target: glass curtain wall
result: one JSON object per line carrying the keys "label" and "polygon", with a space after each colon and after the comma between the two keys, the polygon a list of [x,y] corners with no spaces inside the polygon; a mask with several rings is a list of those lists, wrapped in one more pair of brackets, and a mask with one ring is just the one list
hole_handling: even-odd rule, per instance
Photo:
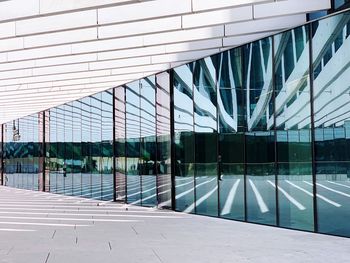
{"label": "glass curtain wall", "polygon": [[126,160],[126,165],[127,187],[127,194],[126,198],[127,202],[132,204],[141,205],[141,177],[140,179],[141,171],[141,159],[140,161],[141,139],[140,137],[141,133],[141,120],[140,97],[140,81],[136,81],[125,86],[126,91]]}
{"label": "glass curtain wall", "polygon": [[56,135],[55,133],[56,141],[56,159],[55,180],[55,193],[62,194],[64,194],[65,188],[65,182],[66,176],[65,178],[63,174],[64,158],[64,154],[65,150],[64,145],[64,105],[63,105],[56,108]]}
{"label": "glass curtain wall", "polygon": [[158,198],[157,202],[159,207],[166,208],[171,208],[171,187],[172,183],[171,174],[171,122],[170,115],[171,117],[170,100],[171,100],[170,93],[170,74],[167,72],[165,72],[160,74],[156,75],[156,131],[157,135],[156,139],[157,147],[156,161],[157,183],[157,194]]}
{"label": "glass curtain wall", "polygon": [[217,99],[218,121],[218,170],[220,195],[220,217],[241,220],[245,220],[245,137],[244,133],[246,128],[245,115],[246,109],[245,90],[243,89],[242,74],[242,63],[243,59],[242,52],[243,48],[238,48],[217,55],[215,59],[217,82]]}
{"label": "glass curtain wall", "polygon": [[350,105],[349,101],[350,21],[350,10],[205,58],[106,91],[1,125],[0,136],[2,142],[0,147],[3,175],[2,184],[15,187],[46,191],[101,200],[115,200],[137,205],[171,208],[185,212],[350,237],[349,217],[350,177]]}
{"label": "glass curtain wall", "polygon": [[106,91],[86,98],[65,104],[51,109],[44,112],[45,118],[45,138],[41,135],[42,139],[45,143],[46,169],[45,168],[46,191],[68,195],[72,195],[101,200],[113,200],[113,194],[113,96],[112,91]]}
{"label": "glass curtain wall", "polygon": [[90,123],[91,123],[91,133],[90,149],[91,157],[90,161],[91,185],[91,195],[92,199],[101,199],[102,193],[102,177],[101,173],[102,171],[101,167],[102,163],[101,153],[102,127],[101,123],[102,119],[101,110],[101,93],[96,94],[90,97],[91,107]]}
{"label": "glass curtain wall", "polygon": [[101,200],[112,200],[114,191],[113,190],[113,91],[109,90],[101,93],[101,108],[102,112],[101,127],[101,163],[102,185],[102,191]]}
{"label": "glass curtain wall", "polygon": [[49,183],[49,188],[47,188],[47,191],[51,192],[56,193],[57,183],[57,172],[58,168],[57,161],[57,137],[56,139],[57,133],[57,119],[56,108],[53,108],[48,111],[49,119],[49,138],[50,139],[46,138],[47,145],[46,149],[48,158],[49,168],[49,172],[45,175],[48,179]]}
{"label": "glass curtain wall", "polygon": [[44,159],[43,160],[44,162],[43,167],[44,171],[43,172],[44,190],[48,192],[50,191],[50,111],[48,110],[43,112],[43,131],[42,135],[45,137],[41,138],[41,139],[43,143],[43,147],[42,151]]}
{"label": "glass curtain wall", "polygon": [[41,157],[41,143],[39,139],[39,114],[35,114],[3,124],[3,142],[4,184],[9,186],[14,187],[32,190],[39,190],[39,178],[40,168],[43,160]]}
{"label": "glass curtain wall", "polygon": [[245,134],[246,150],[246,185],[247,211],[247,221],[273,225],[276,225],[275,158],[274,135],[274,118],[272,74],[272,38],[270,37],[252,43],[243,47],[243,81],[246,94],[246,122],[247,130]]}
{"label": "glass curtain wall", "polygon": [[194,212],[201,214],[214,216],[218,216],[218,196],[217,173],[218,175],[217,164],[217,106],[216,71],[211,57],[193,63],[193,90],[194,112],[194,130],[195,134],[194,138],[195,146],[195,202],[185,209],[185,212]]}
{"label": "glass curtain wall", "polygon": [[155,75],[150,77],[140,80],[140,115],[141,119],[140,136],[140,170],[141,174],[142,198],[141,202],[143,206],[157,206],[157,200],[156,173],[156,101],[155,103],[156,95]]}
{"label": "glass curtain wall", "polygon": [[72,103],[68,103],[64,105],[64,159],[62,171],[65,183],[64,188],[65,186],[65,194],[68,195],[73,195],[73,179],[74,181],[73,166],[74,155],[73,146],[73,112]]}
{"label": "glass curtain wall", "polygon": [[91,98],[87,97],[82,99],[81,110],[81,135],[82,143],[81,141],[82,150],[81,148],[82,156],[82,166],[81,168],[82,178],[81,182],[82,186],[81,196],[83,197],[90,198],[92,193],[92,174],[91,176],[92,168],[92,164],[91,147],[92,143],[91,136]]}
{"label": "glass curtain wall", "polygon": [[350,86],[350,71],[349,67],[350,55],[350,14],[347,12],[323,20],[317,21],[312,24],[312,36],[313,50],[312,54],[313,76],[313,97],[315,138],[315,163],[317,202],[318,228],[320,232],[325,233],[350,236],[350,227],[348,223],[350,215],[350,205],[349,201],[350,193],[350,150],[350,106],[349,102]]}
{"label": "glass curtain wall", "polygon": [[80,100],[78,101],[74,101],[72,105],[72,115],[73,119],[72,128],[72,143],[73,151],[72,149],[73,155],[72,165],[73,181],[73,195],[78,196],[82,195],[82,163],[83,159],[82,152],[82,104]]}
{"label": "glass curtain wall", "polygon": [[174,161],[175,171],[175,209],[178,211],[185,211],[194,212],[193,205],[195,201],[194,174],[195,159],[194,142],[194,114],[193,91],[193,87],[192,83],[193,79],[193,68],[194,64],[192,63],[173,69],[173,88],[174,92],[173,96],[174,102],[174,139],[175,157]]}
{"label": "glass curtain wall", "polygon": [[277,179],[278,183],[279,217],[280,225],[284,227],[302,229],[311,231],[314,227],[313,208],[312,163],[311,124],[311,115],[310,92],[309,63],[310,55],[309,26],[307,25],[285,32],[274,37],[275,45],[274,54],[275,72],[274,70],[275,86],[276,142],[277,146]]}
{"label": "glass curtain wall", "polygon": [[126,119],[125,86],[121,86],[114,89],[114,138],[114,151],[115,161],[114,165],[115,169],[115,183],[116,181],[115,190],[116,200],[119,201],[126,202],[126,192],[127,190],[126,185],[126,150]]}

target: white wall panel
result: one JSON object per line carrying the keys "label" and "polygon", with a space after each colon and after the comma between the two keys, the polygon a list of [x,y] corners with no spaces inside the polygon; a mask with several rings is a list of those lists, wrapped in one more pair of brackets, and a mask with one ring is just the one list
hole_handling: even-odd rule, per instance
{"label": "white wall panel", "polygon": [[39,46],[57,45],[67,43],[71,43],[75,42],[91,40],[97,40],[97,28],[88,28],[84,29],[74,30],[52,33],[24,37],[24,48],[41,47]]}
{"label": "white wall panel", "polygon": [[7,71],[0,72],[0,79],[11,79],[24,77],[28,76],[32,76],[32,69],[27,69],[23,70],[19,70]]}
{"label": "white wall panel", "polygon": [[[0,63],[0,71],[15,70],[21,68],[30,68],[35,67],[35,61],[33,60],[27,60],[29,61],[14,62],[10,63]],[[6,54],[5,53],[2,53],[2,54],[5,55],[6,58]],[[1,54],[0,52],[0,58],[1,56]],[[0,62],[1,62],[1,58],[0,60]]]}
{"label": "white wall panel", "polygon": [[138,36],[136,37],[131,37],[120,39],[115,39],[96,41],[88,42],[86,43],[72,44],[72,54],[84,53],[85,52],[95,52],[107,50],[132,48],[135,47],[139,47],[143,46],[143,38],[142,36]]}
{"label": "white wall panel", "polygon": [[32,60],[28,60],[16,62],[8,63],[0,63],[0,71],[13,70],[20,68],[26,69],[25,68],[41,67],[46,66],[65,65],[75,63],[88,62],[95,61],[97,60],[97,56],[96,52],[91,54],[77,55],[52,58],[42,59]]}
{"label": "white wall panel", "polygon": [[118,37],[135,35],[140,34],[144,34],[156,32],[167,31],[181,29],[181,16],[173,17],[151,20],[145,21],[135,22],[124,24],[120,24],[107,26],[103,26],[99,27],[98,32],[99,38],[105,38]]}
{"label": "white wall panel", "polygon": [[37,33],[48,32],[67,29],[71,29],[83,27],[92,26],[97,24],[97,14],[95,10],[84,11],[64,14],[57,15],[44,17],[40,17],[26,20],[20,20],[16,22],[16,36]]}
{"label": "white wall panel", "polygon": [[3,21],[9,19],[14,19],[24,17],[39,15],[39,1],[37,0],[10,0],[12,1],[8,1],[0,2],[0,20]]}
{"label": "white wall panel", "polygon": [[223,46],[226,47],[234,46],[238,46],[242,44],[242,43],[246,43],[269,36],[277,32],[278,31],[269,31],[271,32],[258,33],[246,35],[236,36],[231,37],[227,37],[223,39]]}
{"label": "white wall panel", "polygon": [[71,53],[71,47],[68,45],[64,46],[58,46],[41,48],[28,50],[24,50],[8,52],[8,61],[17,61],[31,59],[46,57],[50,57],[64,55],[70,55]]}
{"label": "white wall panel", "polygon": [[0,38],[14,37],[16,32],[15,22],[9,22],[5,23],[0,23]]}
{"label": "white wall panel", "polygon": [[306,14],[296,14],[298,15],[288,16],[276,17],[264,19],[259,19],[250,21],[228,24],[225,27],[225,35],[227,36],[247,34],[270,30],[282,30],[290,27],[295,25],[303,24],[306,20]]}
{"label": "white wall panel", "polygon": [[[44,14],[64,11],[81,9],[86,8],[98,6],[108,5],[115,4],[119,4],[127,3],[136,2],[135,0],[58,0],[40,0],[40,14]],[[140,0],[137,1],[138,2],[140,2]]]}
{"label": "white wall panel", "polygon": [[[140,72],[153,72],[151,71],[158,72],[163,71],[168,69],[170,65],[167,63],[163,64],[145,65],[142,66],[125,68],[112,69],[111,72],[112,75],[120,74],[124,74]],[[148,75],[150,75],[149,73]]]}
{"label": "white wall panel", "polygon": [[98,53],[98,60],[101,61],[111,59],[132,58],[130,57],[146,56],[156,54],[162,54],[166,53],[166,47],[164,46],[150,46],[148,47],[133,48],[126,50],[122,50],[110,51]]}
{"label": "white wall panel", "polygon": [[181,52],[183,53],[170,54],[154,56],[152,58],[152,63],[164,63],[176,61],[184,61],[193,60],[196,58],[202,58],[219,52],[219,49],[209,49],[207,50],[197,51]]}
{"label": "white wall panel", "polygon": [[240,7],[227,10],[221,10],[215,11],[196,14],[186,15],[183,16],[183,28],[187,28],[198,27],[202,26],[219,24],[236,22],[241,21],[248,20],[253,18],[252,6],[243,6],[245,7]]}
{"label": "white wall panel", "polygon": [[318,10],[322,10],[326,8],[330,8],[330,0],[290,0],[288,1],[280,1],[272,3],[263,4],[254,6],[254,18],[261,18],[268,17],[277,16],[300,13],[310,12]]}
{"label": "white wall panel", "polygon": [[191,0],[176,0],[176,2],[173,0],[159,0],[155,1],[152,1],[121,6],[106,8],[99,9],[98,12],[99,24],[113,23],[117,23],[136,20],[140,20],[155,17],[169,16],[171,15],[187,13],[191,12]]}
{"label": "white wall panel", "polygon": [[177,42],[181,42],[193,40],[205,39],[222,37],[224,34],[224,26],[216,26],[212,27],[202,28],[196,29],[192,29],[173,32],[162,33],[149,35],[144,36],[144,45],[155,45],[171,43]]}
{"label": "white wall panel", "polygon": [[149,56],[145,56],[147,57],[142,57],[127,59],[120,59],[108,61],[94,62],[90,63],[89,67],[91,71],[92,70],[97,70],[101,69],[110,68],[127,67],[135,65],[141,65],[150,64],[151,62],[151,60]]}
{"label": "white wall panel", "polygon": [[6,39],[0,40],[0,52],[1,52],[9,50],[23,49],[24,45],[23,44],[23,38],[13,38],[9,39]]}
{"label": "white wall panel", "polygon": [[[74,63],[78,63],[96,61],[97,59],[97,55],[96,53],[92,53],[90,54],[76,55],[70,56],[66,56],[53,58],[41,59],[35,60],[35,63],[36,67],[52,66],[57,65],[66,65]],[[1,70],[1,66],[0,64],[0,68]]]}
{"label": "white wall panel", "polygon": [[5,53],[0,53],[0,63],[6,62],[7,60],[7,54]]}
{"label": "white wall panel", "polygon": [[229,7],[243,5],[253,4],[267,2],[272,2],[276,0],[233,0],[235,1],[229,0],[215,0],[217,1],[211,0],[192,0],[193,4],[193,11],[198,11],[209,10],[213,9]]}
{"label": "white wall panel", "polygon": [[89,63],[82,63],[78,64],[75,64],[58,66],[50,67],[34,68],[33,71],[33,75],[39,75],[58,74],[62,73],[79,72],[88,71],[89,69]]}
{"label": "white wall panel", "polygon": [[207,49],[217,48],[222,46],[222,39],[211,39],[209,40],[203,40],[187,42],[180,43],[174,44],[169,44],[165,46],[166,53],[182,52],[190,50],[194,50]]}

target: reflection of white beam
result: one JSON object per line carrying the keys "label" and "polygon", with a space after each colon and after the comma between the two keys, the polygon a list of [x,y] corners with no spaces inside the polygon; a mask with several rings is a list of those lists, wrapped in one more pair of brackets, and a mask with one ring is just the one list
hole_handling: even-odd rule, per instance
{"label": "reflection of white beam", "polygon": [[[285,82],[282,88],[279,92],[276,97],[275,104],[277,117],[276,120],[276,127],[280,126],[294,116],[299,113],[300,109],[309,101],[306,101],[308,93],[305,88],[304,92],[302,92],[296,100],[297,101],[290,106],[285,108],[291,97],[292,99],[306,81],[309,86],[308,78],[309,66],[309,50],[308,48],[309,42],[307,42],[301,55],[299,61],[295,65],[294,69],[288,78]],[[297,45],[293,40],[293,46]],[[286,128],[291,127],[290,125],[286,125]],[[302,95],[304,99],[298,98]],[[284,67],[284,64],[281,64],[281,67]],[[280,113],[283,111],[282,115]]]}
{"label": "reflection of white beam", "polygon": [[[312,192],[310,192],[299,186],[287,180],[285,180],[286,182],[297,189],[298,189],[303,192],[312,197],[314,196]],[[323,196],[319,194],[316,194],[317,197],[330,204],[337,207],[341,207],[341,205]]]}
{"label": "reflection of white beam", "polygon": [[[315,115],[315,127],[321,126],[327,122],[328,126],[341,120],[340,115],[347,111],[341,106],[347,103],[347,93],[350,89],[349,86],[343,84],[349,82],[348,77],[350,74],[350,55],[348,51],[350,48],[350,40],[349,38],[344,41],[342,45],[333,56],[330,61],[326,64],[318,76],[314,81]],[[307,86],[291,105],[286,109],[281,114],[277,119],[277,127],[285,123],[286,128],[296,125],[300,129],[310,124],[310,98],[309,89]],[[316,43],[321,42],[325,45],[324,35],[316,34],[314,38]],[[320,44],[316,48],[321,49]],[[320,28],[317,32],[322,31]]]}
{"label": "reflection of white beam", "polygon": [[[261,90],[260,95],[252,114],[251,113],[250,119],[248,116],[248,130],[252,130],[257,124],[259,122],[263,115],[267,113],[266,108],[271,98],[272,94],[272,78],[270,77],[272,73],[272,59],[268,59],[267,64],[267,68],[265,71],[265,60],[263,54],[262,45],[260,41],[259,49],[259,53],[261,57],[261,65],[253,65],[249,64],[250,67],[254,67],[259,66],[263,69],[262,70],[264,77],[264,84]],[[249,96],[249,94],[247,91],[247,96]],[[269,39],[269,42],[271,42],[271,39]]]}
{"label": "reflection of white beam", "polygon": [[[328,115],[326,117],[322,122],[323,127],[327,127],[331,126],[336,123],[348,120],[350,117],[350,108],[349,101],[348,103],[344,105],[339,109],[332,112]],[[349,97],[349,95],[346,96]]]}
{"label": "reflection of white beam", "polygon": [[[282,188],[279,186],[277,186],[278,190],[295,206],[300,210],[305,210],[306,208],[294,198],[289,194]],[[273,183],[269,180],[266,181],[275,188],[276,188],[276,187],[275,183]]]}
{"label": "reflection of white beam", "polygon": [[350,69],[350,55],[348,51],[350,48],[350,39],[348,38],[323,69],[316,80],[314,81],[315,113],[315,127],[321,126],[327,122],[329,126],[337,121],[328,122],[333,119],[337,120],[335,116],[342,113],[345,109],[344,107],[339,110],[335,110],[344,102],[345,104],[346,98],[350,89],[349,85],[344,85],[344,83],[349,83]]}
{"label": "reflection of white beam", "polygon": [[[232,118],[230,115],[225,109],[225,107],[223,103],[223,99],[221,98],[221,94],[220,90],[217,90],[218,111],[219,119],[236,132],[238,130],[237,125],[238,127],[237,121],[238,123],[238,109],[237,98],[235,81],[232,70],[229,70],[229,79],[230,83],[229,87],[219,87],[222,88],[227,88],[230,92],[232,97],[232,101],[228,102],[231,104],[232,108]],[[223,57],[221,54],[221,60],[218,77],[222,75],[222,67],[226,67],[231,68],[234,61],[231,61],[231,56],[229,52],[228,57],[228,63],[224,65],[223,62]]]}
{"label": "reflection of white beam", "polygon": [[197,201],[193,203],[184,210],[184,212],[189,213],[190,213],[194,210],[195,206],[198,207],[200,205],[206,200],[213,194],[217,191],[218,187],[217,184],[214,188],[203,196],[196,200]]}
{"label": "reflection of white beam", "polygon": [[249,182],[255,195],[257,201],[260,209],[261,213],[265,213],[269,211],[269,210],[260,193],[251,179],[249,179]]}
{"label": "reflection of white beam", "polygon": [[225,205],[224,206],[221,212],[221,215],[226,215],[230,213],[232,208],[232,204],[233,204],[237,189],[240,182],[240,179],[238,179],[233,185],[226,199]]}

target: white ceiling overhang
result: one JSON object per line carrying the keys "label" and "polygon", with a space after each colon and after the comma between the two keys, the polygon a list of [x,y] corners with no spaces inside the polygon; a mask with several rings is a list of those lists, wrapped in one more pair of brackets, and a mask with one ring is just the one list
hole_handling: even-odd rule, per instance
{"label": "white ceiling overhang", "polygon": [[330,8],[330,0],[143,0],[9,0],[0,2],[0,124],[30,114],[147,76],[173,67],[277,32],[304,23],[306,19],[306,13]]}

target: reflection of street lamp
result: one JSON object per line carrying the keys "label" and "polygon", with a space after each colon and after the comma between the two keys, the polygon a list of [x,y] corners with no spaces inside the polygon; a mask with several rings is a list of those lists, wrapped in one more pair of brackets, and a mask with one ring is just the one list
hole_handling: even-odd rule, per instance
{"label": "reflection of street lamp", "polygon": [[16,124],[14,119],[13,124],[13,141],[19,141],[21,136],[20,137],[19,128],[19,121],[18,119],[17,127],[16,129]]}

